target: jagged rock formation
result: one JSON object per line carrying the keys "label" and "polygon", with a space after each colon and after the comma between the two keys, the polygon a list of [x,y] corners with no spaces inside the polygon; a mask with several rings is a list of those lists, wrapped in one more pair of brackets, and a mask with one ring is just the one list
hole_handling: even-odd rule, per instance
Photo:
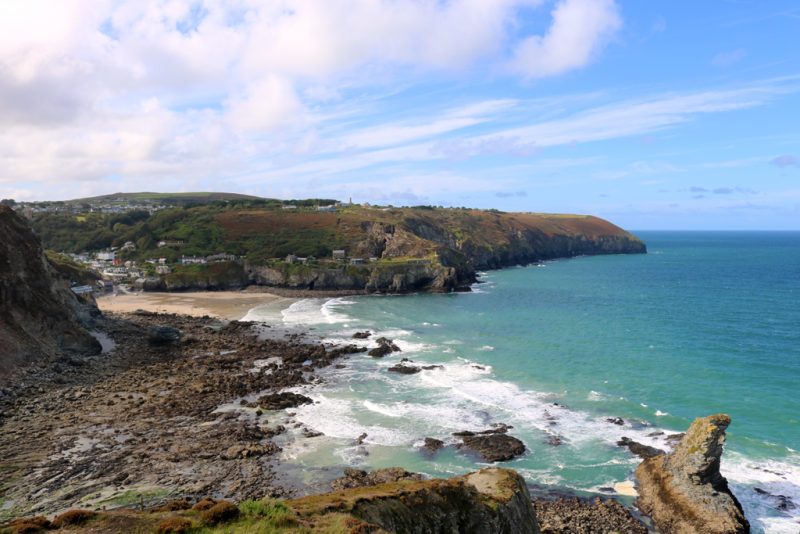
{"label": "jagged rock formation", "polygon": [[332,490],[342,490],[354,488],[374,486],[396,482],[403,480],[419,481],[423,480],[423,476],[419,474],[409,472],[402,468],[396,467],[380,469],[370,472],[347,467],[344,471],[343,477],[334,480],[331,484]]}
{"label": "jagged rock formation", "polygon": [[467,475],[446,480],[438,479],[419,481],[405,479],[386,484],[352,489],[288,501],[288,505],[302,516],[311,516],[323,513],[345,513],[390,532],[421,534],[468,532],[472,534],[539,534],[539,528],[528,491],[523,478],[514,471],[496,468],[488,468]]}
{"label": "jagged rock formation", "polygon": [[725,438],[725,431],[730,423],[730,416],[717,414],[695,420],[672,453],[645,459],[636,470],[640,494],[637,504],[641,510],[650,516],[659,530],[665,534],[736,534],[749,532],[749,526],[739,502],[730,491],[726,480],[720,472],[720,464]]}
{"label": "jagged rock formation", "polygon": [[5,381],[22,366],[44,362],[64,354],[97,354],[101,349],[99,342],[86,331],[84,324],[89,318],[78,299],[69,289],[67,280],[60,279],[44,255],[40,242],[24,219],[6,206],[0,206],[0,341],[0,382]]}

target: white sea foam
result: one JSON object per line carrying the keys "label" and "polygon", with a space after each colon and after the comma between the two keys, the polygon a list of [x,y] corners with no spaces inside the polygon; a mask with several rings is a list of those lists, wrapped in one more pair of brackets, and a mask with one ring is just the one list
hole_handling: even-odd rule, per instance
{"label": "white sea foam", "polygon": [[330,324],[343,323],[347,322],[351,318],[341,309],[354,303],[354,302],[339,298],[329,299],[302,299],[292,304],[281,312],[284,324],[300,324],[304,325],[323,324]]}
{"label": "white sea foam", "polygon": [[[764,532],[779,534],[797,534],[800,530],[800,456],[793,455],[781,460],[758,460],[747,457],[735,451],[726,451],[722,461],[721,469],[735,494],[742,504],[746,514],[755,528],[761,528]],[[784,510],[777,510],[780,501],[778,496],[788,497],[795,506]],[[757,488],[765,493],[757,492]]]}
{"label": "white sea foam", "polygon": [[496,348],[490,345],[484,345],[480,347],[476,350],[483,351],[494,351],[495,349]]}
{"label": "white sea foam", "polygon": [[665,416],[669,416],[670,414],[667,412],[663,412],[660,410],[656,410],[655,415],[659,417]]}

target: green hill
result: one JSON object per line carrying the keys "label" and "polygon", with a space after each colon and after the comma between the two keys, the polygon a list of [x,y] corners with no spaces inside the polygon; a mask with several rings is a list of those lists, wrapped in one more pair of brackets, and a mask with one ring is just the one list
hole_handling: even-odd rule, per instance
{"label": "green hill", "polygon": [[129,202],[141,202],[146,201],[174,205],[190,203],[204,203],[220,201],[255,200],[267,200],[257,196],[234,193],[216,192],[186,192],[166,193],[144,192],[136,192],[134,193],[116,193],[92,197],[76,199],[66,202],[73,203]]}

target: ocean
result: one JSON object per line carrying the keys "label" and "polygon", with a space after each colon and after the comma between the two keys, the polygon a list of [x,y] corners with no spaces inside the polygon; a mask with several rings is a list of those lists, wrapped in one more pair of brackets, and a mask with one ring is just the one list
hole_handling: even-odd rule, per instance
{"label": "ocean", "polygon": [[[344,368],[324,371],[324,383],[302,390],[317,402],[295,409],[297,420],[326,435],[286,447],[285,458],[300,466],[307,479],[324,476],[334,464],[368,469],[395,465],[434,476],[448,476],[476,469],[481,464],[448,448],[429,459],[418,451],[425,436],[455,442],[453,431],[482,430],[497,422],[514,426],[510,433],[524,441],[529,451],[524,457],[502,464],[518,470],[534,486],[560,486],[584,495],[625,495],[639,459],[615,444],[622,436],[665,449],[664,435],[685,430],[694,418],[723,411],[732,417],[722,468],[756,532],[800,533],[800,232],[638,232],[650,251],[645,255],[581,257],[483,273],[471,294],[376,296],[297,300],[279,316],[286,323],[308,325],[328,342],[352,342],[353,332],[367,330],[394,339],[403,351],[379,360],[360,353],[350,358]],[[409,376],[386,372],[402,358],[445,367]],[[268,320],[256,307],[246,319]],[[607,421],[615,416],[624,419],[624,426]],[[362,446],[353,441],[364,432],[367,436]],[[547,443],[558,436],[561,446]]]}

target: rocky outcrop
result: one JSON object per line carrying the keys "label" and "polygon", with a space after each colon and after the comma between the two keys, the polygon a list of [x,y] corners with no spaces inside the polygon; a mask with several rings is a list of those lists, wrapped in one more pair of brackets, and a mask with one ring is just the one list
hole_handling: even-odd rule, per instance
{"label": "rocky outcrop", "polygon": [[640,495],[637,501],[639,508],[651,517],[659,531],[665,534],[736,534],[749,532],[749,526],[739,502],[729,489],[727,482],[720,472],[720,465],[726,430],[730,423],[729,416],[721,414],[695,419],[685,435],[670,454],[657,456],[644,460],[636,470]]}
{"label": "rocky outcrop", "polygon": [[456,448],[464,452],[477,456],[483,460],[489,462],[508,461],[524,454],[527,449],[521,440],[507,434],[512,427],[505,424],[499,424],[490,429],[478,432],[466,431],[457,432],[452,435],[462,438],[462,443],[456,445]]}
{"label": "rocky outcrop", "polygon": [[384,531],[420,534],[432,534],[456,532],[468,532],[472,534],[539,534],[539,528],[528,490],[522,477],[512,470],[489,468],[448,480],[436,479],[421,481],[409,480],[353,489],[288,501],[288,505],[302,517],[334,512],[349,514]]}
{"label": "rocky outcrop", "polygon": [[376,342],[379,345],[368,352],[369,355],[375,357],[383,357],[394,352],[399,352],[401,349],[391,340],[384,337],[376,339]]}
{"label": "rocky outcrop", "polygon": [[100,353],[101,347],[97,340],[89,334],[84,325],[91,319],[85,307],[69,288],[69,281],[59,277],[44,255],[40,242],[25,220],[8,207],[0,205],[0,341],[0,381],[5,381],[21,367],[29,365],[49,362],[62,355],[93,354]]}
{"label": "rocky outcrop", "polygon": [[423,480],[423,476],[419,474],[409,472],[402,468],[396,467],[380,469],[370,472],[347,467],[344,469],[344,473],[342,477],[334,480],[331,484],[332,489],[336,491],[354,488],[375,486],[383,484],[393,483],[404,480],[413,481],[418,481]]}
{"label": "rocky outcrop", "polygon": [[627,447],[630,451],[632,453],[643,459],[651,458],[664,453],[664,451],[651,446],[645,445],[635,441],[627,437],[622,437],[617,443],[618,446],[623,447]]}

